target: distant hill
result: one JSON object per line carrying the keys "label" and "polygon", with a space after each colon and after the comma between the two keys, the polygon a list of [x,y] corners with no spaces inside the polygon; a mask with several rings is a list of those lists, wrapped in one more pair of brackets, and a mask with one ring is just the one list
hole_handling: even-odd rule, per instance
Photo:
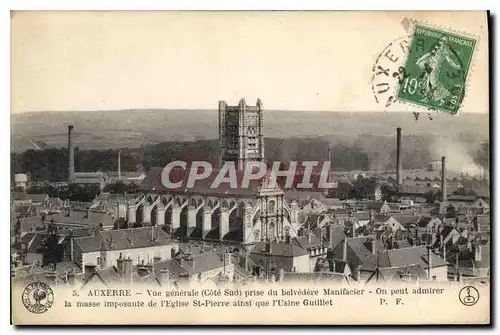
{"label": "distant hill", "polygon": [[[150,144],[160,143],[164,141],[187,141],[217,138],[218,115],[216,110],[177,110],[155,109],[151,110],[86,111],[70,112],[43,112],[16,114],[11,116],[11,151],[21,151],[34,148],[33,143],[42,143],[50,147],[58,147],[65,146],[67,141],[67,124],[75,125],[74,144],[83,149],[94,149],[131,147],[135,148]],[[473,142],[488,138],[489,121],[487,114],[463,114],[456,116],[432,113],[432,120],[425,114],[421,114],[417,123],[411,113],[329,112],[305,111],[278,111],[266,110],[263,118],[266,137],[287,138],[323,137],[330,141],[338,141],[353,142],[362,135],[394,136],[396,127],[403,127],[403,135],[416,135],[451,139],[461,137]]]}

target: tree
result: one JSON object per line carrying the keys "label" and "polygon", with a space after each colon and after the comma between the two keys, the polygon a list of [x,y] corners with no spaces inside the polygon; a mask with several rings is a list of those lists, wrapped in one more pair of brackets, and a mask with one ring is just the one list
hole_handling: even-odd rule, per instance
{"label": "tree", "polygon": [[447,208],[446,211],[446,216],[447,218],[451,218],[456,217],[457,213],[455,207],[450,204]]}
{"label": "tree", "polygon": [[49,264],[60,262],[62,259],[63,250],[59,242],[59,238],[56,232],[47,234],[42,240],[39,251],[43,254],[42,266]]}

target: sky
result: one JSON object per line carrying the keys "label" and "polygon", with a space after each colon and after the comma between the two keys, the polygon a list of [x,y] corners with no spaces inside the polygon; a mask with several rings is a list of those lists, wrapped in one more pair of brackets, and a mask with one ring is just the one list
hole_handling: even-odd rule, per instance
{"label": "sky", "polygon": [[219,99],[236,105],[243,96],[251,105],[260,97],[266,109],[285,110],[378,111],[412,110],[412,106],[396,104],[386,108],[375,100],[372,88],[372,72],[377,58],[392,41],[407,35],[401,19],[407,17],[449,29],[457,29],[478,39],[463,106],[464,112],[488,112],[488,41],[486,12],[224,12],[62,12],[16,12],[11,19],[11,113],[46,111],[105,110],[151,108],[182,109],[215,109]]}

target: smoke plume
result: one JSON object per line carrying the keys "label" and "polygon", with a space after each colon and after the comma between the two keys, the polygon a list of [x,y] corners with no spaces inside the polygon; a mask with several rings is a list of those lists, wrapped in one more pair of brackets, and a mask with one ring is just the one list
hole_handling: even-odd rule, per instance
{"label": "smoke plume", "polygon": [[446,160],[447,170],[457,173],[463,173],[472,176],[480,176],[482,171],[481,167],[475,163],[473,158],[470,154],[468,148],[458,140],[454,140],[447,138],[437,138],[431,146],[430,149],[432,155],[435,160],[440,160],[440,157],[445,156]]}

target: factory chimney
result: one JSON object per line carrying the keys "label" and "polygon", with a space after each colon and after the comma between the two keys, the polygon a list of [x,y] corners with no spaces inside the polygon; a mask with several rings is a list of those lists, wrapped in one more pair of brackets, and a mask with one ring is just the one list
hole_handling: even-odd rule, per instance
{"label": "factory chimney", "polygon": [[68,128],[68,179],[68,184],[71,184],[73,179],[74,173],[74,149],[72,143],[72,137],[73,125],[69,125]]}
{"label": "factory chimney", "polygon": [[402,187],[402,172],[401,151],[401,127],[397,127],[397,150],[396,157],[397,173],[396,171],[397,188],[398,192],[400,192]]}
{"label": "factory chimney", "polygon": [[118,164],[117,162],[118,168],[118,180],[121,180],[121,152],[119,149],[118,154]]}
{"label": "factory chimney", "polygon": [[446,173],[445,156],[442,156],[441,161],[442,159],[441,170],[442,170],[441,175],[441,198],[442,202],[446,201],[447,199],[446,179]]}

